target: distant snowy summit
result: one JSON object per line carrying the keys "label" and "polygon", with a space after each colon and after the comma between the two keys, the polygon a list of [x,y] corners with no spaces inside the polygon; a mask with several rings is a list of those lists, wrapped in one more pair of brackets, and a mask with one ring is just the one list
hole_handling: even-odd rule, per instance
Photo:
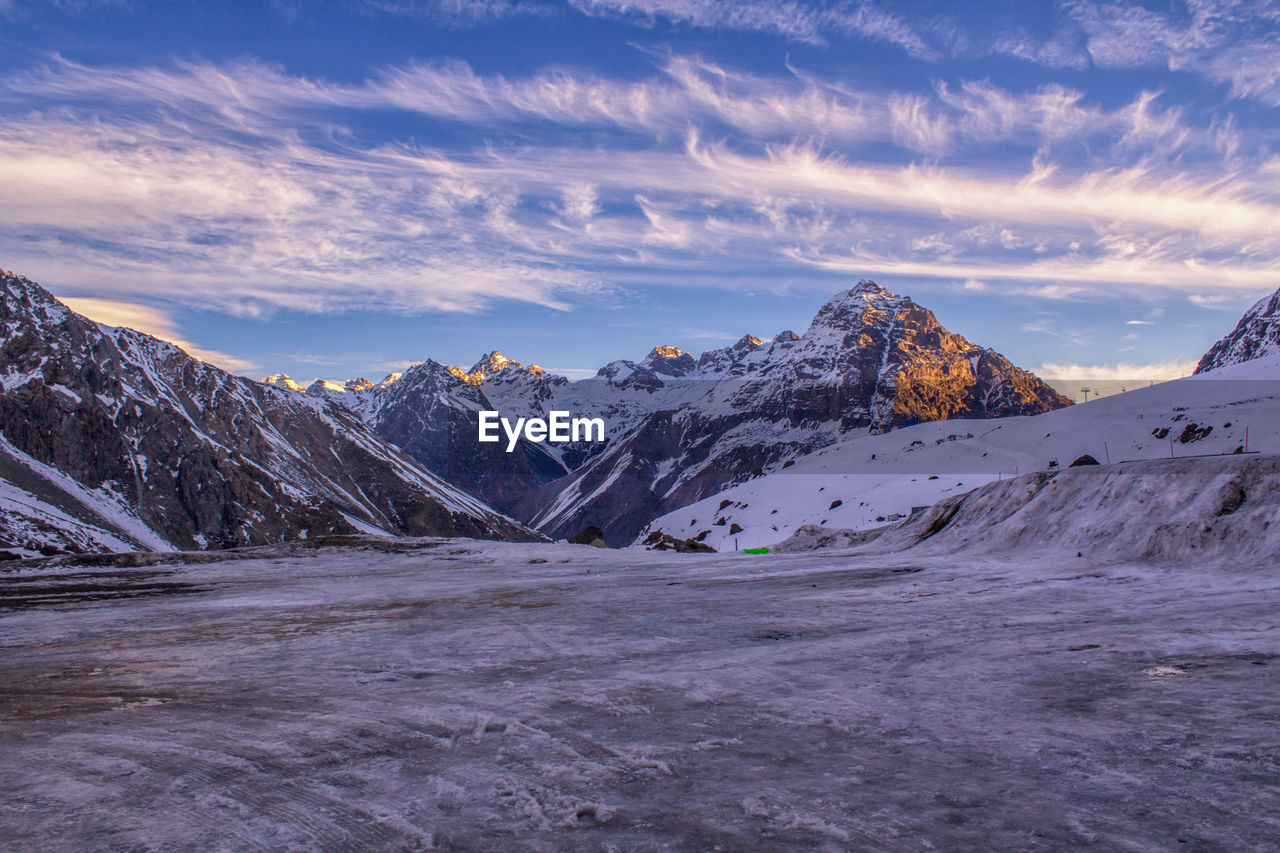
{"label": "distant snowy summit", "polygon": [[521,373],[534,377],[542,376],[545,372],[538,364],[532,364],[527,366],[506,357],[500,352],[496,350],[486,354],[467,371],[463,371],[460,367],[452,366],[446,368],[450,373],[468,384],[477,385],[505,371],[510,374]]}
{"label": "distant snowy summit", "polygon": [[1213,345],[1201,359],[1195,371],[1197,374],[1270,356],[1280,356],[1280,288],[1277,291],[1255,303],[1243,316],[1233,331]]}

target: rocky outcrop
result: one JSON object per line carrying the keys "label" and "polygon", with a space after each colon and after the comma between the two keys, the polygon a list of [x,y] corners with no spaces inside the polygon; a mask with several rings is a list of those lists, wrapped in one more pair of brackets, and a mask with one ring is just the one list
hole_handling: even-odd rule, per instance
{"label": "rocky outcrop", "polygon": [[673,550],[679,553],[716,553],[715,549],[695,538],[682,539],[674,537],[661,531],[655,531],[643,540],[642,544],[648,550]]}

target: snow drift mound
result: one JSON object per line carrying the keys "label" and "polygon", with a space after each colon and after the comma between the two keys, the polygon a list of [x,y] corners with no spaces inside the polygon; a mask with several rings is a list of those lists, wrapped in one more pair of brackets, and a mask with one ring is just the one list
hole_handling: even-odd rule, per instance
{"label": "snow drift mound", "polygon": [[941,502],[895,526],[868,531],[831,530],[809,524],[775,549],[783,552],[835,547],[878,552],[920,549],[943,552],[1032,553],[1075,557],[1078,552],[1092,559],[1171,561],[1256,562],[1280,560],[1280,456],[1230,456],[1226,457],[1137,462],[1036,473],[989,484]]}

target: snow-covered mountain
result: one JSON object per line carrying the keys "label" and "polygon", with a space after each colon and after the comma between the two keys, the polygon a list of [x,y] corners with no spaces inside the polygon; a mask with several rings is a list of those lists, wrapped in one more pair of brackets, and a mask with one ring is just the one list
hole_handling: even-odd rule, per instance
{"label": "snow-covered mountain", "polygon": [[1280,288],[1277,291],[1255,303],[1243,316],[1233,331],[1213,345],[1200,360],[1195,372],[1202,373],[1233,364],[1237,364],[1272,355],[1280,355]]}
{"label": "snow-covered mountain", "polygon": [[486,396],[486,390],[512,377],[530,381],[529,394],[536,394],[536,383],[543,375],[524,372],[513,362],[486,383],[483,365],[465,373],[430,360],[410,367],[397,379],[378,387],[360,411],[366,423],[382,437],[395,444],[431,470],[500,509],[507,510],[532,489],[565,474],[567,469],[545,445],[522,442],[509,454],[502,443],[481,443],[477,441],[477,411],[501,408]]}
{"label": "snow-covered mountain", "polygon": [[318,396],[296,393],[282,377],[273,386],[232,375],[192,358],[176,346],[131,330],[100,325],[72,312],[30,279],[0,271],[0,320],[3,324],[0,375],[0,547],[21,553],[61,550],[164,550],[261,544],[329,533],[362,532],[531,539],[535,534],[442,479],[374,433],[352,410]]}
{"label": "snow-covered mountain", "polygon": [[[573,382],[490,351],[468,370],[427,361],[375,386],[365,380],[314,383],[305,391],[346,405],[385,438],[403,448],[430,469],[554,537],[570,536],[588,524],[602,527],[610,544],[624,544],[651,518],[743,480],[770,463],[828,445],[849,433],[878,433],[919,421],[1034,414],[1069,405],[1070,401],[999,354],[944,329],[929,310],[866,279],[824,304],[803,336],[785,330],[766,341],[751,335],[696,357],[674,346],[657,345],[642,361],[612,361],[591,378]],[[558,445],[521,443],[516,453],[476,442],[476,411],[495,408],[507,417],[538,417],[553,409],[605,420],[606,442]]]}
{"label": "snow-covered mountain", "polygon": [[752,476],[770,464],[826,446],[849,434],[876,434],[915,422],[1035,414],[1070,405],[1067,399],[993,350],[983,348],[943,328],[928,310],[867,280],[823,305],[803,337],[785,331],[767,343],[746,335],[732,346],[702,354],[695,367],[667,379],[645,364],[645,383],[658,382],[651,410],[620,438],[563,479],[540,489],[525,506],[535,527],[555,537],[567,536],[588,523],[602,528],[610,545],[629,542],[649,519],[694,502]]}

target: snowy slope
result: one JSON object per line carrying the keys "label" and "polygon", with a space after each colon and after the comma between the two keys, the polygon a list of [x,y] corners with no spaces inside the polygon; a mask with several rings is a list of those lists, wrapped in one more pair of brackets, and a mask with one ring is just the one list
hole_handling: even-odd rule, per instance
{"label": "snowy slope", "polygon": [[1280,551],[1280,455],[1245,455],[1146,460],[1034,473],[987,485],[941,502],[897,525],[858,531],[805,526],[777,547],[782,552],[838,547],[879,554],[910,550],[914,553],[1025,555],[1028,559],[1058,561],[1088,558],[1092,562],[1151,562],[1200,571],[1211,563],[1236,567],[1277,565]]}
{"label": "snowy slope", "polygon": [[[991,481],[1048,469],[1053,461],[1062,469],[1086,453],[1100,462],[1229,453],[1244,447],[1248,430],[1248,450],[1280,455],[1280,357],[1257,360],[1035,416],[979,421],[957,420],[922,424],[881,435],[851,436],[832,446],[797,458],[790,467],[773,466],[766,474],[655,519],[648,527],[683,539],[709,531],[702,540],[719,549],[768,545],[784,540],[803,524],[818,524],[833,528],[862,529],[897,520],[911,511]],[[734,523],[743,529],[730,535]]]}
{"label": "snowy slope", "polygon": [[142,521],[128,501],[108,486],[89,488],[50,466],[41,464],[0,437],[0,541],[6,551],[26,557],[69,552],[77,553],[103,551],[173,551],[174,547]]}

